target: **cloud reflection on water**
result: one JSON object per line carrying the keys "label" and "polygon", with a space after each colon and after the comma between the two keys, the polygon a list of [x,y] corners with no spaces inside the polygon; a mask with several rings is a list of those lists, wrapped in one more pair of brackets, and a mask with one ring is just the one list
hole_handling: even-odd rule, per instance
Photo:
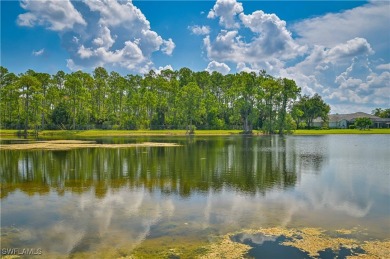
{"label": "cloud reflection on water", "polygon": [[[93,163],[87,165],[68,160],[71,153],[64,153],[48,159],[56,159],[62,169],[77,168],[62,178],[48,172],[56,165],[45,164],[43,178],[50,187],[48,192],[32,192],[23,181],[5,182],[10,184],[18,183],[2,199],[2,227],[6,227],[24,214],[30,215],[21,219],[18,227],[24,232],[8,242],[15,245],[29,243],[42,245],[48,251],[69,254],[79,252],[126,247],[129,251],[148,238],[163,235],[189,235],[200,231],[218,233],[247,228],[278,226],[309,225],[336,228],[348,224],[375,227],[385,233],[390,229],[379,225],[386,221],[390,195],[386,173],[388,152],[386,141],[378,142],[377,137],[351,137],[343,138],[339,136],[306,137],[288,137],[284,140],[276,137],[260,139],[251,138],[236,142],[230,139],[215,143],[193,143],[178,152],[161,150],[157,154],[151,151],[146,155],[140,152],[128,151],[113,153],[92,153]],[[21,153],[15,167],[19,176],[39,179],[36,163],[42,158],[31,153],[25,154]],[[94,182],[83,170],[98,172],[100,163],[105,171],[110,170],[112,179]],[[178,157],[170,162],[166,160],[167,155]],[[4,167],[0,167],[2,176],[7,177]],[[19,206],[26,200],[30,203],[28,207]],[[61,187],[57,185],[56,179],[63,179]],[[192,161],[181,161],[187,157],[193,157]],[[72,179],[77,173],[81,179]],[[8,166],[12,161],[4,160]],[[78,155],[85,156],[84,150]],[[356,145],[365,146],[357,149]],[[126,172],[121,176],[124,167]]]}

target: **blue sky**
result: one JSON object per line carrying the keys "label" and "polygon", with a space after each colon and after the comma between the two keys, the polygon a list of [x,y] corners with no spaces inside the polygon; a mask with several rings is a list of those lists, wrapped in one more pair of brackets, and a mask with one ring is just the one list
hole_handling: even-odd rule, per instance
{"label": "blue sky", "polygon": [[104,0],[86,1],[52,0],[24,0],[20,1],[1,1],[1,65],[16,73],[22,73],[29,69],[53,74],[60,70],[67,72],[79,70],[90,72],[97,66],[104,66],[108,71],[115,70],[124,75],[131,73],[145,73],[151,69],[171,68],[177,70],[185,66],[196,71],[218,71],[224,74],[245,71],[258,71],[264,69],[274,77],[286,77],[294,79],[305,94],[319,93],[331,106],[333,113],[361,111],[369,112],[376,107],[388,108],[390,104],[390,1],[245,1],[227,0],[205,1],[150,1]]}

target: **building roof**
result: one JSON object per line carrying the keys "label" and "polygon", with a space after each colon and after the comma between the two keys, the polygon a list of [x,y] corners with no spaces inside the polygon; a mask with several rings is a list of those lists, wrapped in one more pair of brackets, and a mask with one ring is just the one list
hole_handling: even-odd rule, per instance
{"label": "building roof", "polygon": [[[329,117],[329,122],[334,122],[332,123],[343,121],[341,120],[345,120],[349,122],[353,122],[356,120],[355,119],[364,117],[369,118],[374,122],[381,122],[383,123],[390,122],[390,118],[381,118],[377,116],[369,114],[362,112],[355,112],[357,113],[345,114],[331,114],[327,117]],[[313,120],[313,122],[315,122],[322,123],[322,119],[319,117]]]}
{"label": "building roof", "polygon": [[333,114],[329,115],[329,122],[338,122],[342,120],[350,121],[354,121],[355,119],[364,117],[369,118],[376,121],[381,119],[380,117],[369,114],[362,112],[355,112],[357,113],[345,114]]}

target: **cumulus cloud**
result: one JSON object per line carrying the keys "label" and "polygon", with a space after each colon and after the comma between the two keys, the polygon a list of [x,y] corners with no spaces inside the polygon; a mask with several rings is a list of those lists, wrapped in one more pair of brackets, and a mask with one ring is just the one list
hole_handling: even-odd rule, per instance
{"label": "cumulus cloud", "polygon": [[69,30],[73,29],[76,24],[86,25],[86,21],[84,20],[82,16],[74,7],[72,3],[68,0],[59,1],[51,0],[42,0],[38,1],[30,0],[22,0],[20,6],[28,12],[19,15],[17,21],[18,25],[23,26],[32,27],[38,25],[44,26],[50,30],[56,31],[60,31]]}
{"label": "cumulus cloud", "polygon": [[83,70],[84,68],[84,67],[77,65],[76,65],[72,59],[68,59],[66,60],[67,66],[71,71],[76,71]]}
{"label": "cumulus cloud", "polygon": [[299,35],[299,41],[305,43],[317,45],[322,45],[327,47],[331,47],[356,37],[366,38],[377,49],[387,49],[388,35],[388,25],[390,21],[389,13],[389,3],[386,1],[371,1],[370,3],[338,13],[331,13],[321,16],[303,20],[297,23],[292,26],[293,31]]}
{"label": "cumulus cloud", "polygon": [[35,56],[40,56],[44,54],[45,50],[44,47],[43,49],[35,51],[35,50],[32,51],[32,55]]}
{"label": "cumulus cloud", "polygon": [[193,33],[191,34],[200,35],[206,35],[210,33],[210,27],[208,26],[201,26],[195,25],[193,26],[188,26],[188,29]]}
{"label": "cumulus cloud", "polygon": [[377,66],[376,65],[376,69],[383,70],[390,70],[390,63],[386,63],[388,64],[381,64]]}
{"label": "cumulus cloud", "polygon": [[339,44],[328,50],[326,54],[329,61],[337,61],[346,58],[352,58],[356,56],[365,55],[369,55],[374,54],[374,52],[370,45],[367,41],[366,39],[356,37],[356,38],[349,40],[345,43],[343,43]]}
{"label": "cumulus cloud", "polygon": [[166,54],[168,55],[172,55],[173,51],[176,46],[172,39],[170,37],[168,40],[164,40],[163,43],[161,50]]}
{"label": "cumulus cloud", "polygon": [[[172,55],[176,45],[171,38],[165,40],[156,32],[151,29],[150,23],[142,12],[130,1],[105,0],[85,1],[74,6],[70,1],[34,1],[26,0],[20,5],[29,12],[18,17],[18,24],[22,26],[44,26],[49,29],[60,32],[62,44],[70,54],[67,64],[71,70],[82,68],[93,68],[98,66],[115,67],[121,67],[136,72],[145,73],[153,67],[152,54],[160,51],[167,55]],[[76,24],[81,25],[76,28]]]}
{"label": "cumulus cloud", "polygon": [[389,84],[386,80],[390,69],[389,42],[387,25],[390,21],[388,14],[389,4],[382,1],[372,1],[352,9],[301,20],[288,25],[275,14],[267,13],[261,10],[256,10],[250,14],[245,13],[243,5],[235,0],[217,0],[213,8],[208,14],[208,18],[219,18],[220,31],[215,35],[205,34],[203,41],[204,49],[208,59],[217,62],[228,62],[236,65],[236,71],[257,72],[263,69],[274,76],[293,78],[301,88],[303,94],[310,94],[319,93],[332,106],[332,112],[344,112],[348,108],[361,106],[359,110],[370,111],[388,101]]}
{"label": "cumulus cloud", "polygon": [[161,65],[159,68],[154,68],[154,71],[157,73],[155,74],[159,74],[162,72],[160,71],[167,70],[172,70],[172,71],[174,70],[172,66],[171,65],[167,65],[162,67]]}
{"label": "cumulus cloud", "polygon": [[239,62],[236,67],[237,72],[249,72],[247,73],[254,72],[258,72],[258,71],[252,68],[247,66],[244,62]]}
{"label": "cumulus cloud", "polygon": [[108,49],[112,47],[112,46],[115,42],[116,41],[112,38],[110,29],[107,27],[103,25],[102,25],[100,29],[100,32],[98,36],[92,41],[94,45]]}
{"label": "cumulus cloud", "polygon": [[256,11],[249,15],[242,13],[239,16],[244,26],[250,29],[255,35],[255,37],[249,47],[249,55],[253,55],[265,57],[277,55],[280,59],[292,58],[305,51],[305,47],[297,44],[293,39],[290,32],[287,30],[285,21],[279,19],[279,17],[274,14],[267,14],[260,10],[261,11]]}
{"label": "cumulus cloud", "polygon": [[239,3],[235,0],[217,0],[215,4],[211,10],[209,12],[207,17],[211,19],[218,18],[219,16],[219,24],[224,27],[228,29],[232,28],[236,28],[240,27],[240,25],[237,21],[237,15],[243,12],[243,7],[241,3]]}
{"label": "cumulus cloud", "polygon": [[99,23],[108,26],[122,26],[126,27],[130,29],[135,29],[138,31],[146,31],[150,29],[150,24],[140,9],[133,5],[132,1],[103,0],[96,0],[94,1],[85,1],[85,4],[89,7],[91,11],[98,12],[100,15]]}
{"label": "cumulus cloud", "polygon": [[[243,12],[242,4],[232,0],[228,1],[218,1],[211,12],[213,18],[215,15],[220,17],[220,24],[224,26],[214,40],[208,34],[204,39],[204,44],[208,58],[223,61],[229,61],[237,63],[244,62],[248,62],[255,63],[259,61],[265,61],[277,58],[281,60],[291,59],[306,52],[306,46],[297,44],[286,27],[286,22],[280,19],[274,14],[267,14],[262,11],[256,11],[251,14],[247,15]],[[252,33],[252,37],[249,41],[240,35],[239,27],[248,28]],[[239,17],[233,21],[231,18],[229,21],[227,17]]]}
{"label": "cumulus cloud", "polygon": [[220,63],[215,61],[211,61],[208,65],[206,69],[205,70],[211,73],[211,72],[216,71],[224,75],[228,74],[230,71],[231,70],[229,66],[224,63]]}

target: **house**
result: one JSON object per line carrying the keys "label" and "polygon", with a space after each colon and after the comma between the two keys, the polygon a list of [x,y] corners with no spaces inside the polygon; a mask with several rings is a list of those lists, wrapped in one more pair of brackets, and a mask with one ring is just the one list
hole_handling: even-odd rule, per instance
{"label": "house", "polygon": [[[362,112],[355,112],[357,113],[347,114],[333,114],[329,115],[329,122],[328,127],[331,128],[348,128],[349,126],[354,124],[356,119],[359,118],[365,117],[370,119],[373,123],[372,127],[375,128],[390,128],[390,118],[383,118]],[[321,127],[323,126],[323,122],[321,118],[317,118],[313,120],[313,126],[316,127]]]}

